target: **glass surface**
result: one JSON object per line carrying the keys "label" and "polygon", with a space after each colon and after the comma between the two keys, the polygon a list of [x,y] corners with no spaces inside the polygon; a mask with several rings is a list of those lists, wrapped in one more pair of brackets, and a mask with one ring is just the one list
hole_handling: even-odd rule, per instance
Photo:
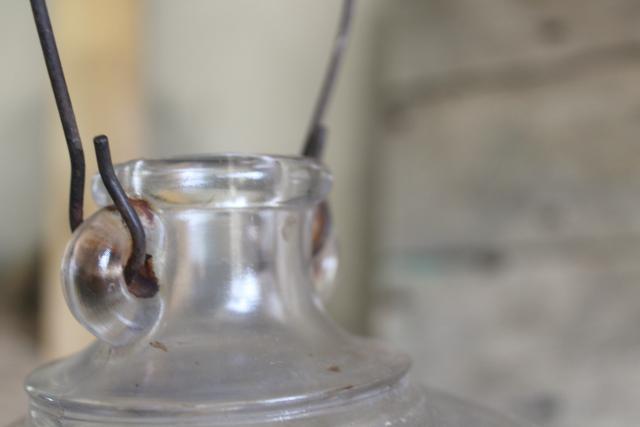
{"label": "glass surface", "polygon": [[263,156],[222,155],[217,157],[166,161],[135,161],[118,167],[118,174],[127,193],[134,199],[147,233],[149,266],[160,288],[150,299],[133,296],[121,276],[131,245],[128,234],[98,179],[94,181],[94,197],[104,208],[88,219],[74,234],[63,263],[63,280],[66,299],[74,316],[98,338],[93,345],[73,356],[46,365],[33,372],[25,382],[31,405],[24,426],[147,426],[151,425],[357,427],[504,427],[516,425],[507,419],[414,384],[409,376],[409,359],[372,340],[354,337],[339,328],[325,313],[322,297],[335,270],[335,239],[331,235],[320,250],[313,251],[313,230],[318,204],[325,199],[330,187],[330,175],[321,165],[306,159]]}

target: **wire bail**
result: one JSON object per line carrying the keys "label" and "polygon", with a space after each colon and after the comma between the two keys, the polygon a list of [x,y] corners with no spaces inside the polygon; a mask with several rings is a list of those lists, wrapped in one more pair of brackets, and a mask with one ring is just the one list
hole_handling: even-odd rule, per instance
{"label": "wire bail", "polygon": [[[46,3],[46,0],[30,0],[35,22],[64,133],[69,153],[71,168],[71,174],[69,204],[69,222],[72,232],[83,222],[83,211],[85,176],[85,162],[83,149],[78,127]],[[311,123],[303,146],[302,155],[320,161],[325,147],[327,130],[324,120],[342,62],[350,31],[355,4],[355,0],[343,0],[342,12],[337,34],[329,63],[312,116]],[[108,139],[104,134],[94,138],[94,144],[100,176],[118,211],[126,224],[132,240],[132,252],[125,268],[125,279],[128,284],[135,275],[137,270],[143,266],[146,258],[146,241],[144,228],[141,221],[116,176],[111,158]],[[328,209],[322,209],[325,221],[328,225],[329,213]]]}

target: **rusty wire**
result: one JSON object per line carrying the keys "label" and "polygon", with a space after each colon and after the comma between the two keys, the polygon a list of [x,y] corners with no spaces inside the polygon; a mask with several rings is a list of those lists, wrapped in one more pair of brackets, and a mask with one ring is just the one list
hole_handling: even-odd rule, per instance
{"label": "rusty wire", "polygon": [[45,0],[31,0],[31,5],[38,33],[53,91],[69,152],[71,167],[71,174],[69,208],[69,221],[71,229],[75,230],[83,221],[83,211],[85,176],[85,162],[83,150],[76,119],[63,70]]}
{"label": "rusty wire", "polygon": [[342,64],[350,33],[352,24],[355,6],[355,0],[344,0],[338,30],[330,60],[318,98],[313,112],[310,126],[305,141],[302,152],[303,156],[320,160],[323,154],[325,144],[327,135],[327,129],[324,121],[329,104],[336,85],[337,78]]}
{"label": "rusty wire", "polygon": [[[71,174],[69,208],[69,221],[73,232],[83,221],[83,211],[85,171],[85,159],[76,119],[45,0],[30,0],[34,18],[64,133],[68,148],[71,166]],[[311,122],[302,151],[303,156],[314,158],[319,161],[323,154],[327,131],[324,120],[342,62],[352,23],[355,0],[343,0],[342,12],[337,34],[329,63],[312,116]],[[105,186],[128,229],[132,240],[132,252],[125,268],[125,278],[128,284],[137,271],[144,264],[146,256],[146,245],[144,228],[135,210],[115,174],[109,148],[108,137],[101,135],[93,139],[100,174]]]}
{"label": "rusty wire", "polygon": [[132,240],[132,246],[131,253],[124,270],[124,275],[125,281],[128,285],[134,277],[137,271],[144,265],[146,257],[146,240],[144,228],[140,219],[129,200],[116,175],[111,158],[108,136],[104,135],[99,135],[94,138],[94,146],[100,175],[106,189],[113,201],[118,211],[121,215],[130,233]]}

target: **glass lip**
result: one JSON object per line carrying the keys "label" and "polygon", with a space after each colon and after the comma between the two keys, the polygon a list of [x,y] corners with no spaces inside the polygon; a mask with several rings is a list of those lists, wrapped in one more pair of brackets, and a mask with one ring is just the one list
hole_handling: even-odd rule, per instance
{"label": "glass lip", "polygon": [[[146,200],[153,206],[164,208],[238,209],[247,208],[289,208],[313,205],[326,198],[332,183],[331,174],[324,165],[310,158],[280,155],[233,153],[182,156],[163,159],[137,159],[115,166],[116,173],[129,198]],[[97,174],[93,179],[93,195],[99,206],[107,206],[113,204]]]}

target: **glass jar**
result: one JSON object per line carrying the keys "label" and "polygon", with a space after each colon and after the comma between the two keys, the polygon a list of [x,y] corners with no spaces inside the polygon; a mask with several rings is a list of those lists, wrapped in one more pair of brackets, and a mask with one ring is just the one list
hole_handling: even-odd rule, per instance
{"label": "glass jar", "polygon": [[332,180],[324,167],[314,161],[291,157],[224,155],[214,157],[160,161],[137,160],[117,167],[119,178],[143,222],[147,235],[147,264],[137,284],[126,284],[122,272],[132,246],[128,233],[99,179],[94,180],[94,198],[103,207],[75,232],[67,250],[63,265],[64,292],[72,313],[98,340],[80,353],[38,368],[25,382],[30,402],[28,417],[18,426],[188,426],[389,427],[503,427],[515,425],[510,420],[413,383],[409,377],[410,359],[375,341],[348,335],[327,316],[322,304],[336,267],[333,236],[325,236],[322,247],[313,249],[313,233],[318,204],[326,198]]}

